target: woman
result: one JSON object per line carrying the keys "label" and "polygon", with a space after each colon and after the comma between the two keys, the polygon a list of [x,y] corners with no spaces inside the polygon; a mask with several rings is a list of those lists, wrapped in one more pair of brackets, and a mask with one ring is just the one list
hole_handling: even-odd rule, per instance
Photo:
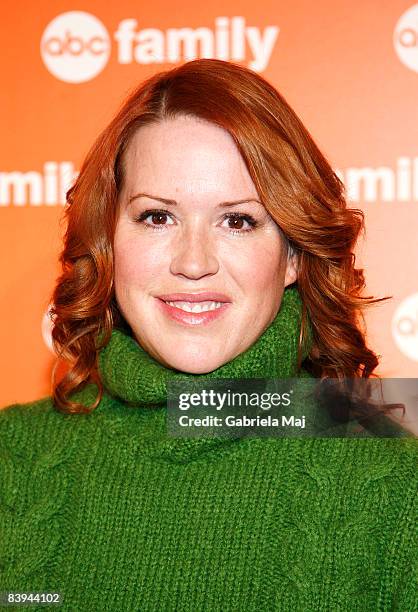
{"label": "woman", "polygon": [[54,385],[53,396],[25,406],[12,406],[0,414],[3,480],[1,485],[2,535],[0,591],[61,593],[63,610],[216,611],[414,610],[416,602],[413,572],[416,557],[413,526],[416,515],[416,443],[412,439],[276,438],[172,438],[165,432],[168,382],[211,379],[370,377],[379,360],[367,345],[358,321],[362,308],[376,300],[359,296],[364,285],[363,272],[354,268],[353,248],[362,225],[362,211],[347,209],[341,183],[303,125],[279,93],[260,76],[242,67],[217,60],[201,59],[154,76],[134,91],[91,149],[68,196],[66,241],[61,257],[63,272],[53,294],[54,344],[68,370]]}

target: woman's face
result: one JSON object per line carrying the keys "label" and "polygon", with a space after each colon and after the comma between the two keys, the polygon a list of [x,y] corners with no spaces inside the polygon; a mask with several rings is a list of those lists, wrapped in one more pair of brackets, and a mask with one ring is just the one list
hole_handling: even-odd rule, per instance
{"label": "woman's face", "polygon": [[187,373],[208,373],[228,362],[251,346],[271,323],[278,311],[285,286],[296,280],[295,259],[286,257],[281,232],[262,204],[245,164],[230,134],[218,126],[196,118],[183,116],[139,128],[131,140],[124,155],[125,180],[120,196],[120,210],[114,239],[115,291],[120,310],[132,329],[137,341],[151,356],[164,365]]}

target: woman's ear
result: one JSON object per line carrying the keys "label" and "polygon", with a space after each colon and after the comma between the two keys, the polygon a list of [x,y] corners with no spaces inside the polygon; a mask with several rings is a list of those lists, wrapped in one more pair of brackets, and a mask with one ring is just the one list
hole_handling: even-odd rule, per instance
{"label": "woman's ear", "polygon": [[289,244],[288,251],[286,269],[284,285],[287,286],[291,284],[297,280],[298,264],[298,258],[297,254]]}

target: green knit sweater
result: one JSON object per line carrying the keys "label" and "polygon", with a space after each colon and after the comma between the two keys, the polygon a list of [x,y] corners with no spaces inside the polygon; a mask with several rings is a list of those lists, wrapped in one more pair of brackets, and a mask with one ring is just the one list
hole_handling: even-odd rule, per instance
{"label": "green knit sweater", "polygon": [[[74,612],[116,611],[161,612],[319,612],[413,611],[418,609],[416,573],[417,443],[414,438],[210,438],[176,439],[166,435],[166,383],[169,378],[185,376],[156,362],[130,337],[114,329],[109,345],[100,354],[99,367],[106,391],[98,407],[90,414],[65,415],[55,410],[50,397],[27,405],[13,405],[0,413],[0,592],[62,593],[62,610]],[[296,289],[286,289],[279,314],[251,348],[206,377],[225,378],[296,377],[296,352],[302,306]],[[92,384],[76,394],[77,399],[91,404],[97,390]],[[40,605],[7,608],[45,610]]]}

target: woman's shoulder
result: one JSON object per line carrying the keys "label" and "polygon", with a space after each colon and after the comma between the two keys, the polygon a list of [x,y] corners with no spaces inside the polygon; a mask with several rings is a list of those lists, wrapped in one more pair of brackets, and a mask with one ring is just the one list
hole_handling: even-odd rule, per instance
{"label": "woman's shoulder", "polygon": [[[0,410],[0,440],[8,438],[10,443],[14,440],[17,445],[18,440],[31,435],[34,442],[37,432],[43,432],[43,435],[48,435],[52,430],[57,431],[63,426],[71,422],[75,424],[81,421],[70,414],[66,414],[58,410],[51,395],[45,397],[29,402],[10,404]],[[76,394],[76,400],[88,404],[94,401],[97,391],[96,385],[88,385]]]}
{"label": "woman's shoulder", "polygon": [[[80,454],[87,453],[96,438],[97,421],[94,410],[92,414],[64,414],[57,409],[51,396],[47,396],[35,401],[9,405],[0,410],[0,482],[6,483],[17,479],[22,487],[26,486],[36,474],[43,473],[44,482],[48,483],[50,478],[55,478],[56,470],[65,475],[69,468],[73,469]],[[78,400],[86,400],[90,403],[95,396],[93,390],[87,388],[78,393]]]}
{"label": "woman's shoulder", "polygon": [[28,416],[32,417],[36,415],[41,415],[54,410],[52,396],[46,396],[31,402],[19,403],[14,403],[6,406],[0,409],[0,421],[2,424]]}
{"label": "woman's shoulder", "polygon": [[[56,414],[65,417],[67,415],[59,411],[55,405],[52,396],[45,396],[34,401],[19,403],[14,403],[6,406],[0,409],[0,420],[3,422],[21,418],[32,418],[36,416],[40,416],[50,414]],[[71,396],[71,399],[81,402],[92,402],[97,394],[97,387],[93,384],[87,384],[82,389]]]}
{"label": "woman's shoulder", "polygon": [[35,401],[23,403],[17,403],[6,406],[0,410],[0,439],[5,443],[14,441],[15,444],[20,444],[21,437],[26,437],[31,430],[33,437],[36,433],[38,428],[45,428],[48,422],[60,420],[60,415],[56,410],[53,403],[52,397],[44,397]]}

